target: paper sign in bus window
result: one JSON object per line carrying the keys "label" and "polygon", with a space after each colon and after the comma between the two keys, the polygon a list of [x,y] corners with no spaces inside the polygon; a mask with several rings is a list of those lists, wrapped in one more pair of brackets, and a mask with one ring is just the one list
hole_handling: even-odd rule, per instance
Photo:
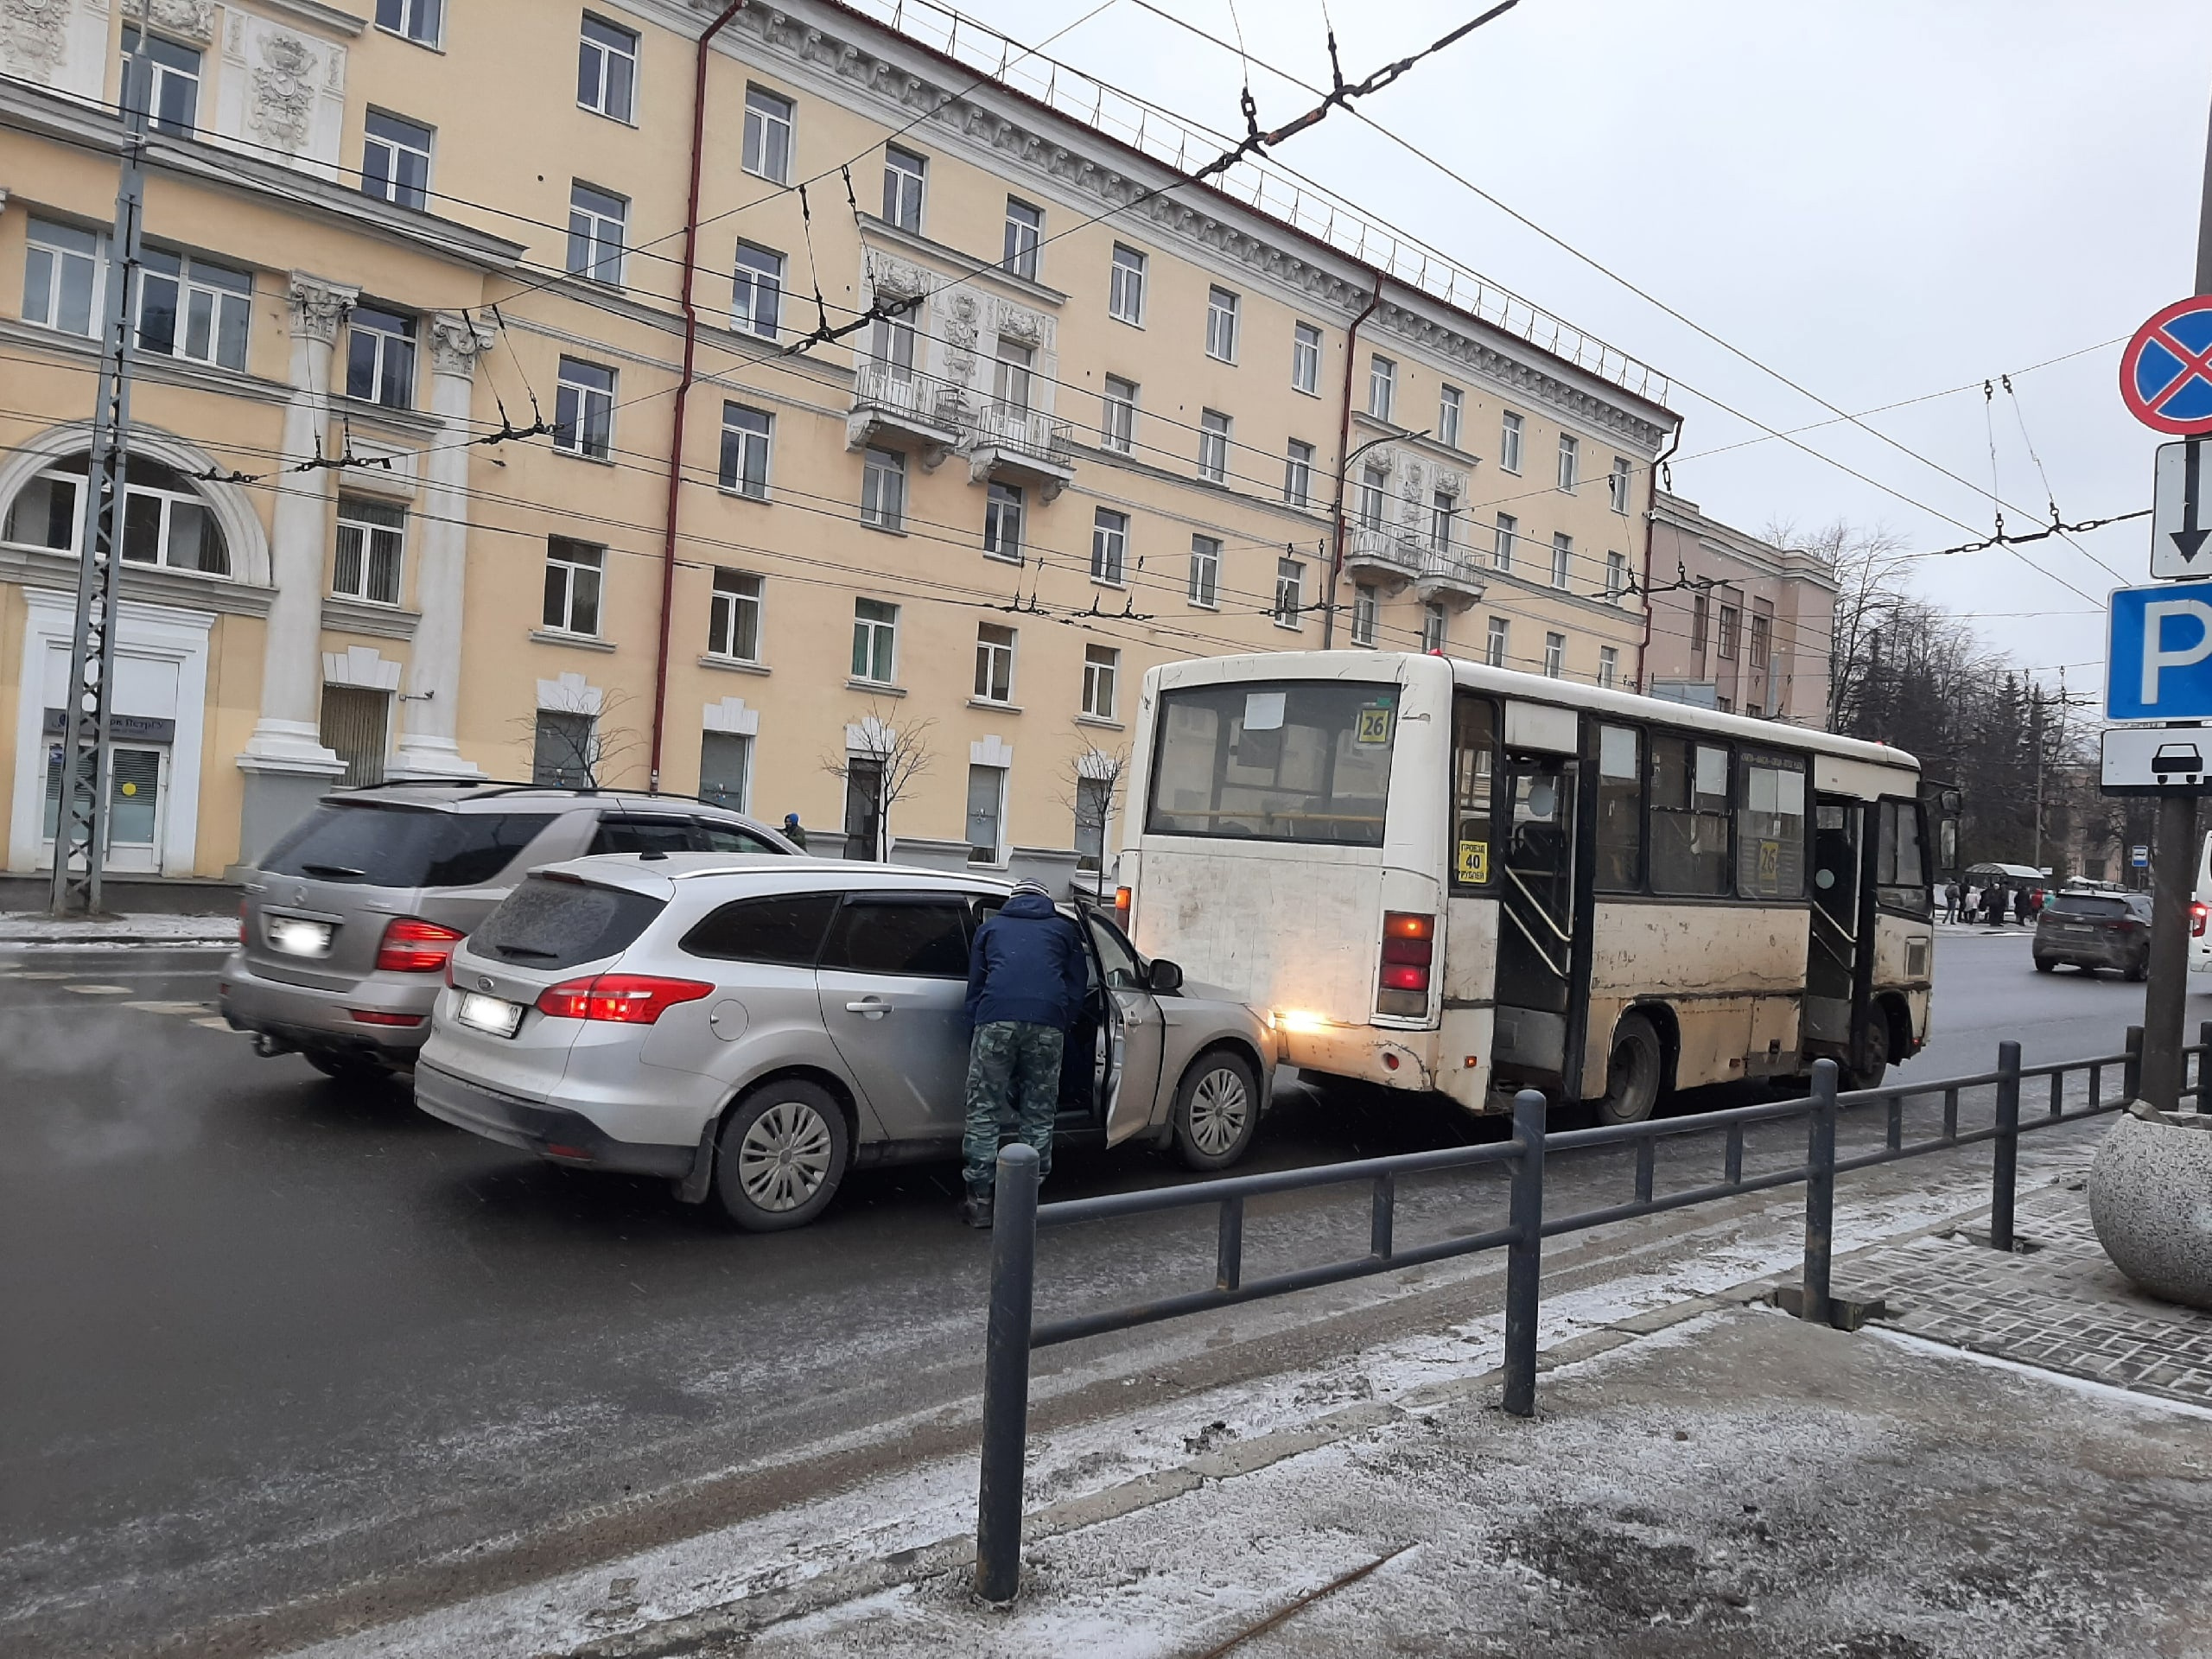
{"label": "paper sign in bus window", "polygon": [[1392,709],[1388,707],[1366,707],[1358,710],[1355,741],[1361,746],[1374,746],[1388,744],[1390,736]]}
{"label": "paper sign in bus window", "polygon": [[1457,878],[1465,884],[1484,884],[1488,879],[1489,842],[1478,840],[1460,840],[1457,845]]}
{"label": "paper sign in bus window", "polygon": [[1243,728],[1247,733],[1276,731],[1281,729],[1285,722],[1287,693],[1281,690],[1249,692],[1245,699]]}

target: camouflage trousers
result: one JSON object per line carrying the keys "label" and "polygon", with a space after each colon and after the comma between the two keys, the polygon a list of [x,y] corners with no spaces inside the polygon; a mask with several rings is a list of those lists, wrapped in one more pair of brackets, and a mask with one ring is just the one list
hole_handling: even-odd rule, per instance
{"label": "camouflage trousers", "polygon": [[994,1021],[978,1025],[974,1032],[966,1087],[966,1121],[963,1147],[966,1183],[971,1192],[989,1192],[995,1185],[995,1162],[1002,1133],[1007,1130],[1039,1153],[1040,1179],[1050,1172],[1065,1033],[1055,1026],[1019,1021]]}

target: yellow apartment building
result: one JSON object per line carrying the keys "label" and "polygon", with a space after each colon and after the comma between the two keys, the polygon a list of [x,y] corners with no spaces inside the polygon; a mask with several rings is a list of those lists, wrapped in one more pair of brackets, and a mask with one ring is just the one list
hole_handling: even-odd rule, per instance
{"label": "yellow apartment building", "polygon": [[1136,683],[1155,662],[1223,652],[1422,645],[1586,681],[1639,682],[1653,461],[1677,428],[1652,373],[1312,187],[1244,165],[1212,188],[1174,183],[1220,143],[918,0],[735,5],[645,0],[0,0],[0,777],[8,780],[8,870],[49,865],[82,499],[126,93],[150,111],[118,671],[111,871],[213,878],[255,856],[323,790],[394,779],[553,779],[705,796],[774,821],[796,810],[822,848],[1066,874],[1109,847]]}

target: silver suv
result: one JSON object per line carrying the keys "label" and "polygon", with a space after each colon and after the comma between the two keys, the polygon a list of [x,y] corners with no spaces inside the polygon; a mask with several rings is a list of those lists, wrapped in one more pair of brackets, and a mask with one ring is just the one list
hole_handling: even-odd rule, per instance
{"label": "silver suv", "polygon": [[239,945],[226,964],[219,988],[221,1012],[233,1027],[253,1032],[264,1056],[297,1052],[328,1076],[368,1076],[411,1065],[428,1033],[430,1010],[452,948],[500,902],[530,868],[589,854],[696,851],[792,855],[798,849],[774,831],[728,810],[664,796],[510,785],[403,785],[331,795],[276,843],[245,880]]}
{"label": "silver suv", "polygon": [[[415,1078],[416,1103],[443,1121],[565,1165],[670,1177],[686,1202],[714,1198],[741,1227],[766,1231],[804,1224],[823,1211],[849,1167],[957,1156],[970,1033],[963,1009],[974,930],[1011,894],[1007,883],[961,874],[821,861],[644,855],[563,864],[537,871],[455,951]],[[1194,1169],[1224,1168],[1247,1152],[1268,1099],[1272,1043],[1262,1019],[1228,994],[1185,985],[1173,963],[1142,959],[1110,921],[1084,915],[1091,988],[1067,1046],[1057,1134],[1074,1142],[1173,1144]]]}

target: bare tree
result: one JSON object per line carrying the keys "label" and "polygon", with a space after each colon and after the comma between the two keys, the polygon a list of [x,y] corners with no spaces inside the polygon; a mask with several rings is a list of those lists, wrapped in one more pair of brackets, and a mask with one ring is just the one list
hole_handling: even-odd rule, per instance
{"label": "bare tree", "polygon": [[594,788],[607,786],[626,757],[638,751],[643,740],[636,729],[620,721],[636,700],[620,689],[594,695],[588,688],[563,686],[560,698],[510,722],[532,743],[532,781],[572,787]]}
{"label": "bare tree", "polygon": [[1073,812],[1079,855],[1086,830],[1096,832],[1099,848],[1098,870],[1102,880],[1111,856],[1107,839],[1131,754],[1126,745],[1109,751],[1100,749],[1080,731],[1075,734],[1082,747],[1070,755],[1061,776],[1064,786],[1058,798]]}
{"label": "bare tree", "polygon": [[929,740],[936,722],[927,718],[893,727],[880,708],[872,702],[861,720],[847,727],[845,747],[822,757],[823,770],[846,782],[849,792],[856,785],[872,791],[874,842],[869,855],[879,861],[889,858],[892,810],[932,767],[936,756]]}

